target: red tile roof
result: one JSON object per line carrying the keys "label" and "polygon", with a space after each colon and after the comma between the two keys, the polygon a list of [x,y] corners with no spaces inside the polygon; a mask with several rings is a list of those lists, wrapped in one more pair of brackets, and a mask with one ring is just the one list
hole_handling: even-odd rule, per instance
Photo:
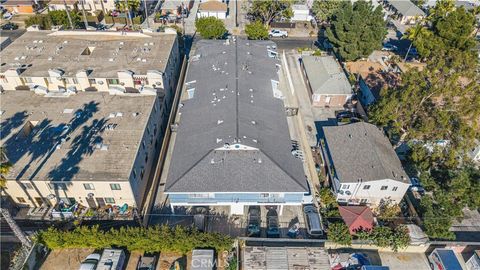
{"label": "red tile roof", "polygon": [[354,234],[357,229],[369,230],[373,228],[374,221],[373,214],[369,207],[365,206],[339,206],[339,212],[346,224],[349,228],[350,234]]}

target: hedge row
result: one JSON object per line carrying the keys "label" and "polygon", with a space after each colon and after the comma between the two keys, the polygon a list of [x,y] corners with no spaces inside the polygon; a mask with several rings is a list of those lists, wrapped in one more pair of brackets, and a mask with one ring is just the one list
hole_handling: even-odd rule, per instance
{"label": "hedge row", "polygon": [[71,231],[63,231],[53,228],[44,231],[40,231],[35,238],[35,240],[51,249],[74,248],[91,248],[100,249],[110,247],[116,247],[125,248],[130,251],[151,252],[178,252],[185,254],[195,248],[214,248],[219,252],[232,249],[233,241],[231,237],[218,233],[205,233],[178,226],[173,228],[166,226],[158,226],[145,228],[141,227],[123,227],[119,229],[112,229],[108,231],[99,230],[98,226],[88,227],[84,226],[80,226]]}

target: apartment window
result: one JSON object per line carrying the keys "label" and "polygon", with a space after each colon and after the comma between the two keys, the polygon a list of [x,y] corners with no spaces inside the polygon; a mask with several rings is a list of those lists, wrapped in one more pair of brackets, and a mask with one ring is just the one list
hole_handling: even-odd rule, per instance
{"label": "apartment window", "polygon": [[33,82],[32,78],[28,77],[25,77],[24,80],[26,83],[32,83]]}
{"label": "apartment window", "polygon": [[18,197],[16,198],[19,203],[26,203],[26,200],[22,197]]}
{"label": "apartment window", "polygon": [[121,188],[120,184],[110,184],[111,190],[121,190]]}
{"label": "apartment window", "polygon": [[394,187],[393,186],[392,191],[397,191],[398,187]]}
{"label": "apartment window", "polygon": [[369,185],[364,185],[363,189],[366,190],[370,189],[371,186]]}
{"label": "apartment window", "polygon": [[105,201],[105,202],[110,204],[114,204],[115,202],[114,198],[107,198],[106,196]]}
{"label": "apartment window", "polygon": [[92,84],[96,84],[96,80],[94,79],[89,79],[89,83]]}
{"label": "apartment window", "polygon": [[110,84],[112,85],[116,85],[120,84],[119,80],[117,79],[107,79],[107,82],[110,86]]}
{"label": "apartment window", "polygon": [[148,161],[148,153],[145,157],[145,163],[149,162]]}
{"label": "apartment window", "polygon": [[142,181],[144,176],[145,170],[145,169],[142,169],[140,174],[140,178]]}
{"label": "apartment window", "polygon": [[344,184],[343,186],[342,184],[342,189],[349,189],[349,185]]}
{"label": "apartment window", "polygon": [[23,189],[33,189],[33,187],[31,183],[20,183],[20,185],[21,185]]}
{"label": "apartment window", "polygon": [[4,75],[0,75],[0,80],[2,80],[2,82],[7,83],[8,83],[8,81]]}
{"label": "apartment window", "polygon": [[145,143],[146,142],[142,141],[142,148],[145,149]]}
{"label": "apartment window", "polygon": [[132,171],[133,179],[136,179],[137,175],[136,174],[136,170],[135,169]]}
{"label": "apartment window", "polygon": [[361,199],[360,203],[362,204],[366,204],[368,201],[368,199]]}
{"label": "apartment window", "polygon": [[388,188],[388,186],[383,186],[382,185],[381,190],[387,190]]}
{"label": "apartment window", "polygon": [[48,186],[50,189],[57,190],[67,190],[66,184],[62,183],[57,183],[53,184],[48,184]]}
{"label": "apartment window", "polygon": [[269,193],[260,193],[260,197],[263,198],[268,198],[269,197]]}
{"label": "apartment window", "polygon": [[213,198],[214,196],[214,194],[212,193],[193,193],[188,195],[190,199],[191,198]]}
{"label": "apartment window", "polygon": [[93,184],[91,183],[87,183],[83,184],[83,185],[86,191],[87,190],[93,190],[95,189]]}

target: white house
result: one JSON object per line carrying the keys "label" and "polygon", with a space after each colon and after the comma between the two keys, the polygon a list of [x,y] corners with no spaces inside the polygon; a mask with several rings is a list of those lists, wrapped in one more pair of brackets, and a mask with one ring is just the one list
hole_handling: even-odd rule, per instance
{"label": "white house", "polygon": [[310,10],[307,5],[297,4],[293,5],[292,4],[293,16],[291,19],[291,21],[309,21],[314,17],[310,16]]}
{"label": "white house", "polygon": [[376,205],[384,199],[390,199],[395,202],[400,202],[411,183],[402,167],[402,166],[389,141],[382,131],[375,126],[368,123],[360,122],[347,125],[327,127],[323,128],[324,133],[323,152],[328,168],[328,173],[330,177],[332,188],[336,194],[337,201],[341,203],[352,204],[369,204]]}
{"label": "white house", "polygon": [[227,4],[224,3],[216,0],[211,0],[206,2],[200,3],[198,10],[198,16],[199,18],[206,17],[214,17],[220,19],[226,19],[228,8]]}

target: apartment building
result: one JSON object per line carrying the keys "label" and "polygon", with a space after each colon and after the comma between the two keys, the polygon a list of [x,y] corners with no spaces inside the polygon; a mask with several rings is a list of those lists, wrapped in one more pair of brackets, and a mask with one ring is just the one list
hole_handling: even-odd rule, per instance
{"label": "apartment building", "polygon": [[57,34],[50,32],[27,32],[2,51],[1,78],[1,144],[6,151],[8,160],[14,165],[6,177],[7,184],[5,191],[19,206],[36,207],[55,204],[61,201],[71,204],[77,202],[90,207],[101,207],[107,204],[116,205],[142,206],[155,156],[161,146],[179,70],[180,58],[176,35],[149,35],[135,34],[121,35],[105,33],[68,32]]}
{"label": "apartment building", "polygon": [[96,11],[103,11],[108,14],[111,11],[116,9],[115,3],[118,2],[115,0],[51,0],[48,4],[49,10],[66,10],[65,5],[70,10],[82,10],[82,3],[84,10],[92,14]]}
{"label": "apartment building", "polygon": [[379,128],[369,123],[360,122],[346,125],[323,127],[324,136],[322,146],[328,174],[330,178],[332,188],[339,203],[355,205],[363,204],[377,205],[383,200],[390,200],[399,204],[410,185],[410,181],[388,139]]}
{"label": "apartment building", "polygon": [[72,95],[81,91],[107,92],[113,95],[156,95],[160,93],[165,96],[165,103],[169,104],[172,98],[180,62],[180,54],[176,34],[145,34],[139,33],[69,31],[32,31],[24,34],[2,51],[0,70],[0,90],[26,90],[45,95]]}
{"label": "apartment building", "polygon": [[166,158],[170,160],[168,168],[164,168],[165,188],[172,209],[197,205],[208,206],[227,206],[231,214],[243,214],[249,205],[278,205],[280,215],[285,205],[299,205],[312,199],[308,182],[303,170],[302,161],[292,155],[292,144],[287,123],[287,116],[279,87],[278,71],[282,66],[277,57],[276,44],[270,41],[252,41],[240,39],[223,41],[203,40],[197,42],[195,51],[191,57],[183,93],[171,141],[171,155]]}

